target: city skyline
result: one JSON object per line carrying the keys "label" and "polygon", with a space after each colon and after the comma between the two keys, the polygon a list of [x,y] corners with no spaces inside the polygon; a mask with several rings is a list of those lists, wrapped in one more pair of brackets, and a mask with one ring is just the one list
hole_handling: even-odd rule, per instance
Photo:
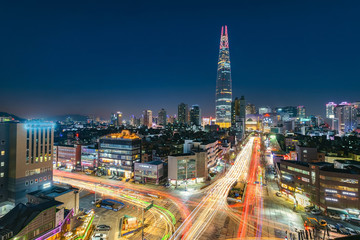
{"label": "city skyline", "polygon": [[[353,5],[339,4],[334,2],[299,4],[295,3],[273,4],[263,2],[259,4],[247,3],[231,4],[232,8],[209,4],[205,11],[198,2],[190,9],[175,5],[149,6],[145,3],[136,6],[129,3],[121,6],[114,3],[113,9],[97,4],[77,5],[64,17],[65,5],[46,4],[39,8],[25,5],[17,6],[7,3],[2,8],[2,21],[9,23],[3,30],[0,76],[3,83],[0,91],[1,111],[13,113],[22,117],[40,117],[69,114],[99,115],[106,118],[111,112],[122,111],[125,116],[138,115],[145,109],[159,110],[164,107],[170,115],[175,114],[179,103],[197,104],[202,108],[203,116],[215,116],[214,109],[218,37],[219,28],[226,24],[231,29],[233,97],[244,95],[248,101],[258,106],[305,105],[309,114],[325,115],[324,107],[327,102],[358,101],[359,75],[356,65],[359,61],[360,49],[357,45],[360,37],[355,28],[360,21]],[[152,19],[148,9],[157,13]],[[188,19],[181,21],[184,12],[188,15]],[[342,48],[333,48],[339,44]],[[346,80],[347,84],[338,84]],[[220,6],[225,11],[218,11]]]}

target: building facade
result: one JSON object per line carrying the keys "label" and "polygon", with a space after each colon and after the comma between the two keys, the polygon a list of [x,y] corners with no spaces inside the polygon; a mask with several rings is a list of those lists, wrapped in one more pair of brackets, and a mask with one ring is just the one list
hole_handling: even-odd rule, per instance
{"label": "building facade", "polygon": [[201,113],[199,105],[192,105],[191,109],[190,110],[190,123],[191,125],[200,126],[201,124]]}
{"label": "building facade", "polygon": [[305,118],[306,116],[306,110],[304,106],[298,106],[297,109],[297,117],[300,118]]}
{"label": "building facade", "polygon": [[20,123],[13,122],[5,123],[0,123],[1,150],[0,163],[0,179],[4,177],[2,190],[8,192],[2,196],[5,202],[7,196],[7,200],[16,204],[26,201],[26,193],[37,190],[46,188],[52,186],[52,179],[53,175],[52,153],[54,137],[54,123],[30,121],[32,122]]}
{"label": "building facade", "polygon": [[164,163],[161,161],[149,161],[151,162],[139,163],[135,163],[134,168],[134,177],[135,181],[141,182],[143,183],[147,183],[149,182],[158,184],[161,182],[160,181],[164,179]]}
{"label": "building facade", "polygon": [[335,118],[335,107],[338,105],[333,102],[330,102],[326,104],[326,118],[332,119]]}
{"label": "building facade", "polygon": [[140,137],[133,133],[127,130],[124,130],[120,133],[116,133],[107,135],[99,139],[99,167],[104,174],[109,175],[113,175],[128,178],[132,178],[134,175],[134,162],[141,162],[141,141]]}
{"label": "building facade", "polygon": [[54,146],[56,153],[56,167],[61,167],[72,170],[81,170],[81,145],[70,145],[66,146],[65,145],[61,146]]}
{"label": "building facade", "polygon": [[338,130],[340,135],[350,132],[356,129],[357,127],[357,111],[351,103],[343,102],[336,106],[334,110],[335,114],[335,118],[338,119]]}
{"label": "building facade", "polygon": [[281,190],[291,198],[298,204],[305,206],[312,205],[316,205],[329,211],[334,210],[341,211],[356,219],[360,219],[360,203],[359,199],[360,181],[360,171],[358,167],[350,166],[353,164],[348,164],[347,168],[342,168],[335,164],[328,163],[324,162],[308,163],[296,161],[289,161],[285,160],[280,162],[280,182]]}
{"label": "building facade", "polygon": [[178,106],[178,123],[183,124],[188,124],[189,122],[189,112],[188,105],[184,103],[180,103]]}
{"label": "building facade", "polygon": [[98,165],[99,155],[98,149],[94,146],[81,146],[81,164],[82,170],[87,170],[85,169],[94,170],[96,169]]}
{"label": "building facade", "polygon": [[231,113],[232,91],[232,85],[231,72],[230,57],[229,48],[228,31],[226,25],[221,28],[220,48],[219,53],[217,73],[216,92],[216,99],[215,103],[216,109],[215,108],[216,118],[216,124],[223,128],[229,128],[231,125]]}
{"label": "building facade", "polygon": [[152,115],[152,111],[150,110],[145,110],[143,113],[143,125],[149,127],[147,128],[152,128],[152,124],[153,122],[152,117],[153,119]]}
{"label": "building facade", "polygon": [[158,125],[165,126],[166,126],[167,122],[167,117],[166,110],[162,108],[158,113]]}
{"label": "building facade", "polygon": [[208,173],[206,155],[206,151],[199,151],[193,152],[168,156],[168,179],[170,183],[176,185],[174,186],[184,185],[201,182],[205,181],[207,177]]}

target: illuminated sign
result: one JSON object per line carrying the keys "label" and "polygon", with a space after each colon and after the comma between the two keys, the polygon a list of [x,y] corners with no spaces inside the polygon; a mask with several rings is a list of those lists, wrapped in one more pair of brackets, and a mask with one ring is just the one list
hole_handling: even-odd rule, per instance
{"label": "illuminated sign", "polygon": [[337,201],[339,200],[335,198],[332,198],[326,197],[325,200],[330,201],[338,202]]}

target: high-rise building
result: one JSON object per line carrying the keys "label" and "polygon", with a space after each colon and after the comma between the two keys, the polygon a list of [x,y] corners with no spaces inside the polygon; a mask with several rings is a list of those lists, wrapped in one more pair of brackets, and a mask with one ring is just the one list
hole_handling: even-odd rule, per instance
{"label": "high-rise building", "polygon": [[166,126],[167,122],[167,117],[165,109],[162,108],[158,113],[158,125],[165,126]]}
{"label": "high-rise building", "polygon": [[201,124],[201,113],[199,105],[192,105],[191,109],[190,110],[190,121],[191,125],[193,125],[200,126]]}
{"label": "high-rise building", "polygon": [[121,126],[122,124],[122,112],[117,112],[116,115],[116,117],[114,125],[117,126]]}
{"label": "high-rise building", "polygon": [[134,173],[134,162],[141,162],[141,141],[140,137],[133,133],[131,133],[127,130],[124,130],[120,133],[116,133],[110,134],[100,138],[99,153],[99,159],[100,169],[102,169],[103,173],[107,175],[113,175],[122,177],[129,178],[133,177]]}
{"label": "high-rise building", "polygon": [[178,106],[178,122],[182,124],[186,124],[189,123],[189,112],[188,105],[184,103],[180,103]]}
{"label": "high-rise building", "polygon": [[333,119],[335,116],[335,111],[334,113],[335,107],[338,105],[333,102],[330,102],[326,104],[326,118],[328,118]]}
{"label": "high-rise building", "polygon": [[232,89],[231,68],[230,61],[229,46],[227,26],[226,25],[221,28],[220,48],[219,53],[217,73],[216,92],[216,103],[215,101],[216,109],[216,123],[222,128],[229,128],[231,125],[231,111],[232,93]]}
{"label": "high-rise building", "polygon": [[254,104],[248,103],[246,106],[246,112],[247,116],[249,113],[250,115],[253,114],[257,114],[256,108]]}
{"label": "high-rise building", "polygon": [[5,201],[9,201],[16,204],[21,203],[26,203],[26,193],[47,188],[52,185],[53,168],[52,153],[54,138],[54,123],[31,121],[32,122],[20,123],[12,122],[4,123],[0,123],[0,139],[1,143],[0,148],[0,183],[3,184],[0,190],[0,202]]}
{"label": "high-rise building", "polygon": [[293,106],[287,106],[285,107],[279,107],[275,108],[277,115],[279,115],[283,121],[287,121],[291,118],[293,118],[297,117],[298,111],[297,107]]}
{"label": "high-rise building", "polygon": [[152,111],[150,110],[145,110],[143,113],[143,125],[148,127],[149,128],[153,127],[152,126]]}
{"label": "high-rise building", "polygon": [[243,95],[240,99],[236,98],[235,99],[232,103],[232,124],[232,128],[235,132],[236,137],[240,140],[244,136],[245,130],[245,116],[246,114],[245,99]]}
{"label": "high-rise building", "polygon": [[357,111],[351,103],[343,102],[336,106],[334,110],[335,114],[335,118],[339,119],[338,120],[338,130],[340,135],[350,132],[356,129],[357,127]]}
{"label": "high-rise building", "polygon": [[298,106],[297,109],[297,117],[301,118],[305,118],[306,114],[306,110],[304,106]]}
{"label": "high-rise building", "polygon": [[133,115],[131,115],[130,120],[130,125],[133,126],[137,126],[137,121],[135,120],[137,120],[135,116]]}
{"label": "high-rise building", "polygon": [[260,107],[259,110],[259,114],[264,115],[262,114],[271,113],[271,108],[269,107]]}

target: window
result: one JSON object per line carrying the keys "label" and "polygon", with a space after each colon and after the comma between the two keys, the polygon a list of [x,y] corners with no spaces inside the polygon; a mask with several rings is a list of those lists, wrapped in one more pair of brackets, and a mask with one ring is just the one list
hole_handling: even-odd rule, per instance
{"label": "window", "polygon": [[0,175],[0,177],[4,177],[4,172],[1,172]]}
{"label": "window", "polygon": [[1,162],[1,166],[4,166],[4,162]]}
{"label": "window", "polygon": [[30,180],[30,185],[34,184],[33,183],[33,180]]}
{"label": "window", "polygon": [[28,186],[29,185],[29,181],[26,181],[25,184],[25,186]]}
{"label": "window", "polygon": [[38,179],[35,179],[35,183],[38,183]]}
{"label": "window", "polygon": [[5,155],[5,151],[1,151],[1,156],[4,156]]}

